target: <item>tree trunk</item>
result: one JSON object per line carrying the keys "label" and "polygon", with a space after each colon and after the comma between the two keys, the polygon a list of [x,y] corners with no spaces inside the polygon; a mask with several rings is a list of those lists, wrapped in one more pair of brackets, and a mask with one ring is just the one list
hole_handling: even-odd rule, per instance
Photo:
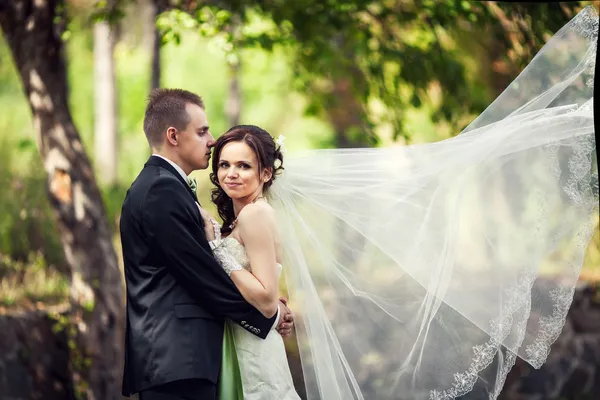
{"label": "tree trunk", "polygon": [[38,146],[46,171],[48,196],[58,223],[59,233],[71,274],[71,291],[72,307],[70,331],[76,345],[72,350],[71,359],[74,384],[82,397],[92,400],[119,399],[123,335],[123,296],[122,281],[100,192],[96,184],[92,168],[68,109],[66,68],[61,37],[65,23],[63,0],[9,0],[0,4],[0,25],[9,45],[32,111]]}
{"label": "tree trunk", "polygon": [[[332,88],[326,108],[327,117],[334,129],[335,135],[335,145],[339,148],[366,147],[370,147],[371,143],[369,140],[371,133],[367,127],[366,121],[367,117],[364,106],[357,100],[356,96],[352,91],[352,83],[349,78],[343,79],[339,78],[332,82]],[[360,79],[359,73],[353,73],[354,79]]]}
{"label": "tree trunk", "polygon": [[158,17],[166,8],[162,0],[149,0],[147,5],[148,11],[145,31],[144,35],[146,39],[144,40],[149,46],[152,55],[151,62],[151,90],[161,87],[161,68],[160,51],[162,39],[159,31],[156,25],[156,21]]}
{"label": "tree trunk", "polygon": [[[324,110],[328,119],[333,127],[335,132],[334,143],[337,148],[364,147],[371,147],[373,133],[367,124],[368,118],[366,107],[358,97],[356,92],[364,91],[367,84],[366,78],[358,66],[354,64],[342,63],[341,68],[345,69],[344,74],[337,73],[330,76],[331,87],[325,95],[325,101]],[[353,49],[347,46],[345,38],[340,34],[330,40],[334,45],[343,51],[347,60],[354,58]]]}
{"label": "tree trunk", "polygon": [[235,126],[239,124],[241,109],[241,103],[242,103],[240,86],[239,81],[239,60],[234,63],[229,63],[230,78],[228,96],[225,106],[225,115],[227,116],[229,127]]}
{"label": "tree trunk", "polygon": [[95,143],[95,164],[98,175],[102,184],[113,186],[117,183],[117,101],[115,71],[114,52],[115,39],[113,30],[108,22],[102,21],[94,24],[94,91],[95,123],[94,137]]}
{"label": "tree trunk", "polygon": [[161,63],[160,56],[161,40],[161,35],[157,27],[155,25],[154,30],[154,39],[152,49],[152,59],[151,82],[151,90],[156,89],[161,87]]}
{"label": "tree trunk", "polygon": [[240,120],[242,101],[242,97],[240,85],[240,72],[241,52],[239,47],[239,43],[242,38],[242,20],[240,14],[236,13],[232,15],[231,25],[227,28],[228,32],[233,36],[234,52],[226,57],[229,71],[229,85],[227,97],[224,107],[224,112],[227,118],[230,127],[238,125]]}
{"label": "tree trunk", "polygon": [[[337,78],[332,83],[332,91],[327,94],[328,99],[325,109],[326,114],[334,130],[334,144],[336,148],[351,148],[370,147],[369,138],[370,133],[367,129],[365,122],[367,118],[365,110],[358,100],[352,90],[352,83],[349,79]],[[336,237],[338,238],[337,257],[341,264],[349,267],[356,264],[359,260],[355,258],[355,254],[348,250],[348,244],[352,243],[353,249],[363,249],[366,243],[364,236],[350,228],[343,222],[339,220]],[[352,69],[352,73],[356,83],[361,76],[357,69]]]}

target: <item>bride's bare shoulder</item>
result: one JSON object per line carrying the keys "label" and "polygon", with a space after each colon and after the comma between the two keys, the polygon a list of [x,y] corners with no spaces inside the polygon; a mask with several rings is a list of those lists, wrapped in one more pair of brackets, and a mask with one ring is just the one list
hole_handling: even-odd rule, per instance
{"label": "bride's bare shoulder", "polygon": [[242,226],[251,227],[257,224],[264,226],[265,225],[270,225],[274,223],[275,215],[275,211],[271,205],[264,201],[258,201],[244,207],[240,212],[238,216],[238,226]]}

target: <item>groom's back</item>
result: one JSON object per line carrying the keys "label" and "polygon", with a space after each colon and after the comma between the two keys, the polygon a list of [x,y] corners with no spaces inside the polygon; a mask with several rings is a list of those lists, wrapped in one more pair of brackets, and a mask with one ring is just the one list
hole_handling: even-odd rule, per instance
{"label": "groom's back", "polygon": [[139,268],[140,265],[146,263],[150,264],[161,263],[157,253],[152,251],[152,241],[150,236],[150,232],[145,231],[144,224],[144,200],[151,186],[159,176],[160,172],[154,167],[145,166],[131,186],[127,193],[122,206],[120,221],[120,228],[121,240],[123,247],[123,256],[124,260],[125,274]]}
{"label": "groom's back", "polygon": [[123,383],[123,395],[129,395],[154,386],[181,379],[196,378],[208,379],[216,382],[219,371],[220,352],[206,346],[208,342],[220,341],[223,333],[223,323],[201,307],[170,273],[167,259],[160,247],[165,244],[156,242],[147,222],[150,213],[160,213],[161,209],[148,209],[145,203],[149,193],[157,182],[173,186],[173,195],[163,201],[182,202],[181,207],[189,207],[186,189],[172,173],[160,166],[147,164],[130,187],[123,204],[120,223],[120,227],[127,295],[126,355]]}

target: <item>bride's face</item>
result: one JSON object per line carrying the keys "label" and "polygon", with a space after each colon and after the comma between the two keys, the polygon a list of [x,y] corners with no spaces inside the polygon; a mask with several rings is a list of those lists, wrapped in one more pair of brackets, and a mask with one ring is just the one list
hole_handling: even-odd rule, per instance
{"label": "bride's face", "polygon": [[259,168],[259,163],[255,152],[244,141],[239,142],[230,142],[223,147],[219,156],[218,171],[217,175],[219,184],[229,197],[233,199],[241,199],[262,193],[263,182]]}

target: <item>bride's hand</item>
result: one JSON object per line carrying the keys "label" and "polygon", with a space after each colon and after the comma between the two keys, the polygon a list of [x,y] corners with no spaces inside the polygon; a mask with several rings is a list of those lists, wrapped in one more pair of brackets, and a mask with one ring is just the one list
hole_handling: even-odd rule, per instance
{"label": "bride's hand", "polygon": [[216,240],[214,224],[215,223],[217,222],[215,220],[209,212],[199,206],[199,210],[202,218],[204,222],[204,230],[208,241]]}

